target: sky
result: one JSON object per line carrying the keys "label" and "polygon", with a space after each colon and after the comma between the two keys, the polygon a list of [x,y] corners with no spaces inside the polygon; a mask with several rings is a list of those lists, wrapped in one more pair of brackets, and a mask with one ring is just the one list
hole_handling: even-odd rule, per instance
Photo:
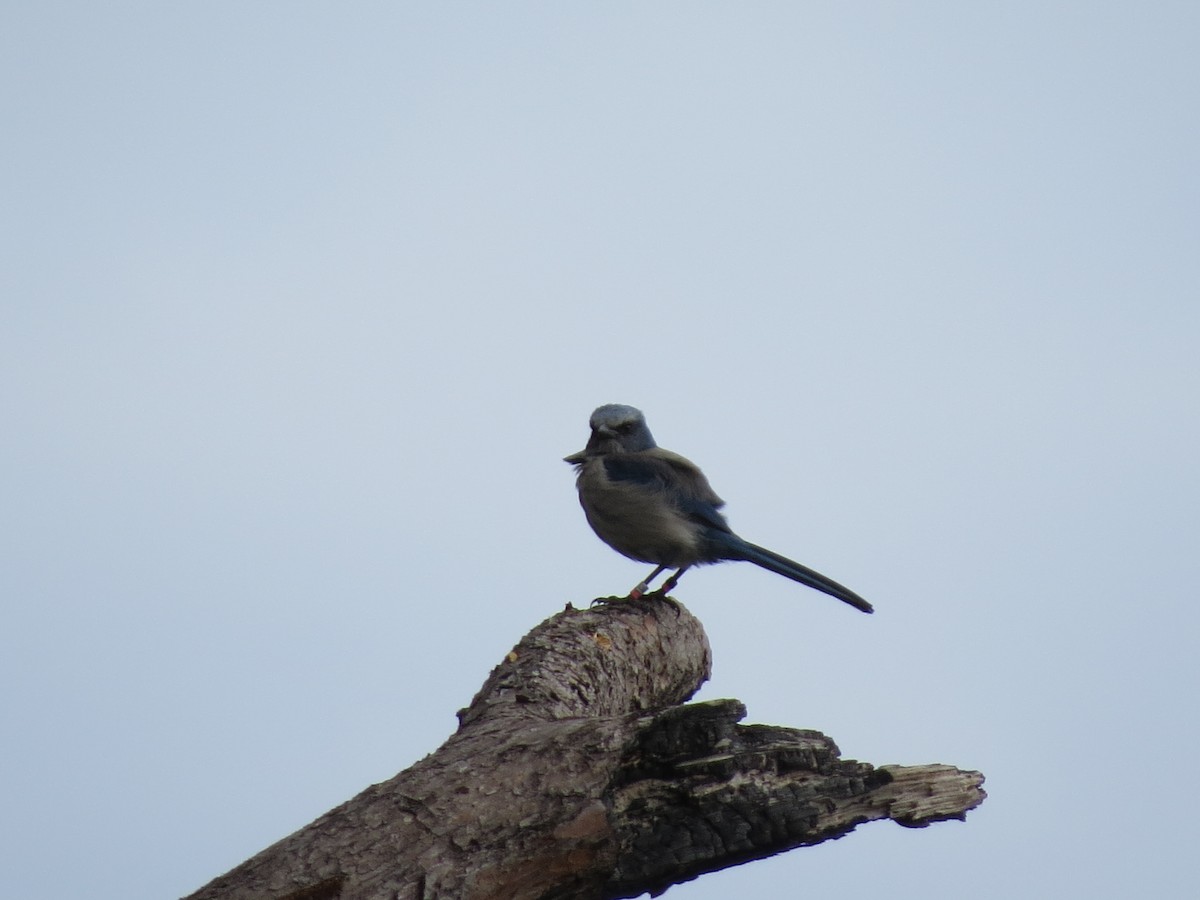
{"label": "sky", "polygon": [[676,900],[753,896],[956,898],[1181,896],[1195,890],[1196,821],[1179,789],[1200,737],[1196,708],[1200,510],[1200,116],[1199,7],[1192,3],[1026,2],[1002,3],[8,3],[0,11],[0,253],[0,664],[4,783],[0,814],[0,884],[21,900],[178,898],[439,746],[486,675],[524,633],[565,605],[628,590],[646,571],[602,545],[586,527],[563,456],[583,447],[592,408],[613,401],[643,408],[658,442],[703,466],[740,534],[822,571],[875,603],[874,617],[743,563],[692,571],[675,594],[707,627],[715,671],[698,698],[737,697],[755,722],[824,730],[848,757],[880,764],[946,763],[986,773],[989,799],[966,820],[914,831],[876,822],[841,840],[716,873],[668,892]]}

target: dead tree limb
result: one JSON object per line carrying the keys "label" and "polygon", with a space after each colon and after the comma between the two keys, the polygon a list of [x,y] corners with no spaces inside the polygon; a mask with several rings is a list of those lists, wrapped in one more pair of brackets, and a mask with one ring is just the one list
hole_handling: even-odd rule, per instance
{"label": "dead tree limb", "polygon": [[981,774],[942,765],[877,767],[840,757],[834,741],[815,731],[739,723],[746,709],[733,699],[682,705],[710,675],[710,648],[700,622],[675,602],[654,596],[581,610],[568,607],[533,630],[496,667],[468,708],[459,712],[460,728],[438,750],[386,782],[377,784],[202,888],[186,900],[500,900],[600,900],[654,894],[704,873],[840,836],[866,821],[885,818],[910,827],[961,817],[984,800]]}

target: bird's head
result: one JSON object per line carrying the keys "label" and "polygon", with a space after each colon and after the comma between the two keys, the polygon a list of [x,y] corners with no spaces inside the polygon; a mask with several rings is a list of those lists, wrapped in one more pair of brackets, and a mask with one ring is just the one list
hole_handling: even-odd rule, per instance
{"label": "bird's head", "polygon": [[630,406],[618,404],[608,404],[598,407],[592,414],[590,420],[591,434],[585,449],[565,458],[568,463],[580,464],[589,457],[613,453],[644,451],[657,446],[640,410]]}

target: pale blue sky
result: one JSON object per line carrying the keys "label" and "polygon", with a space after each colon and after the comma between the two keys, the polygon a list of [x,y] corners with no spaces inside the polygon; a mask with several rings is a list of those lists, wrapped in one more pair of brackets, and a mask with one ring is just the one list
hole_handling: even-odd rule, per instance
{"label": "pale blue sky", "polygon": [[841,841],[709,876],[668,896],[965,898],[1182,896],[1196,887],[1190,852],[1199,832],[1177,790],[1196,743],[1200,292],[1198,6],[1188,3],[837,4],[7,4],[0,28],[3,265],[0,269],[0,575],[6,624],[0,631],[5,788],[0,810],[0,885],[23,900],[179,897],[438,746],[490,669],[526,630],[568,603],[627,589],[646,572],[601,545],[586,528],[563,456],[583,445],[589,411],[604,401],[641,406],[660,442],[703,465],[741,534],[830,574],[875,603],[874,618],[747,565],[690,573],[677,594],[709,628],[716,673],[701,697],[739,697],[754,721],[825,730],[849,756],[880,764],[945,762],[986,772],[990,800],[967,820],[915,832],[876,823]]}

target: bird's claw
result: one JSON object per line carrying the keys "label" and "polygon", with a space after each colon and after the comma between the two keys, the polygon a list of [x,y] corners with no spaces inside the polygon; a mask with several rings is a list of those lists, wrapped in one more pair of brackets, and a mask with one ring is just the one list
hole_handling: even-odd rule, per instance
{"label": "bird's claw", "polygon": [[677,600],[666,593],[665,590],[660,590],[650,595],[650,596],[655,598],[672,607],[678,610],[682,608],[682,604]]}

